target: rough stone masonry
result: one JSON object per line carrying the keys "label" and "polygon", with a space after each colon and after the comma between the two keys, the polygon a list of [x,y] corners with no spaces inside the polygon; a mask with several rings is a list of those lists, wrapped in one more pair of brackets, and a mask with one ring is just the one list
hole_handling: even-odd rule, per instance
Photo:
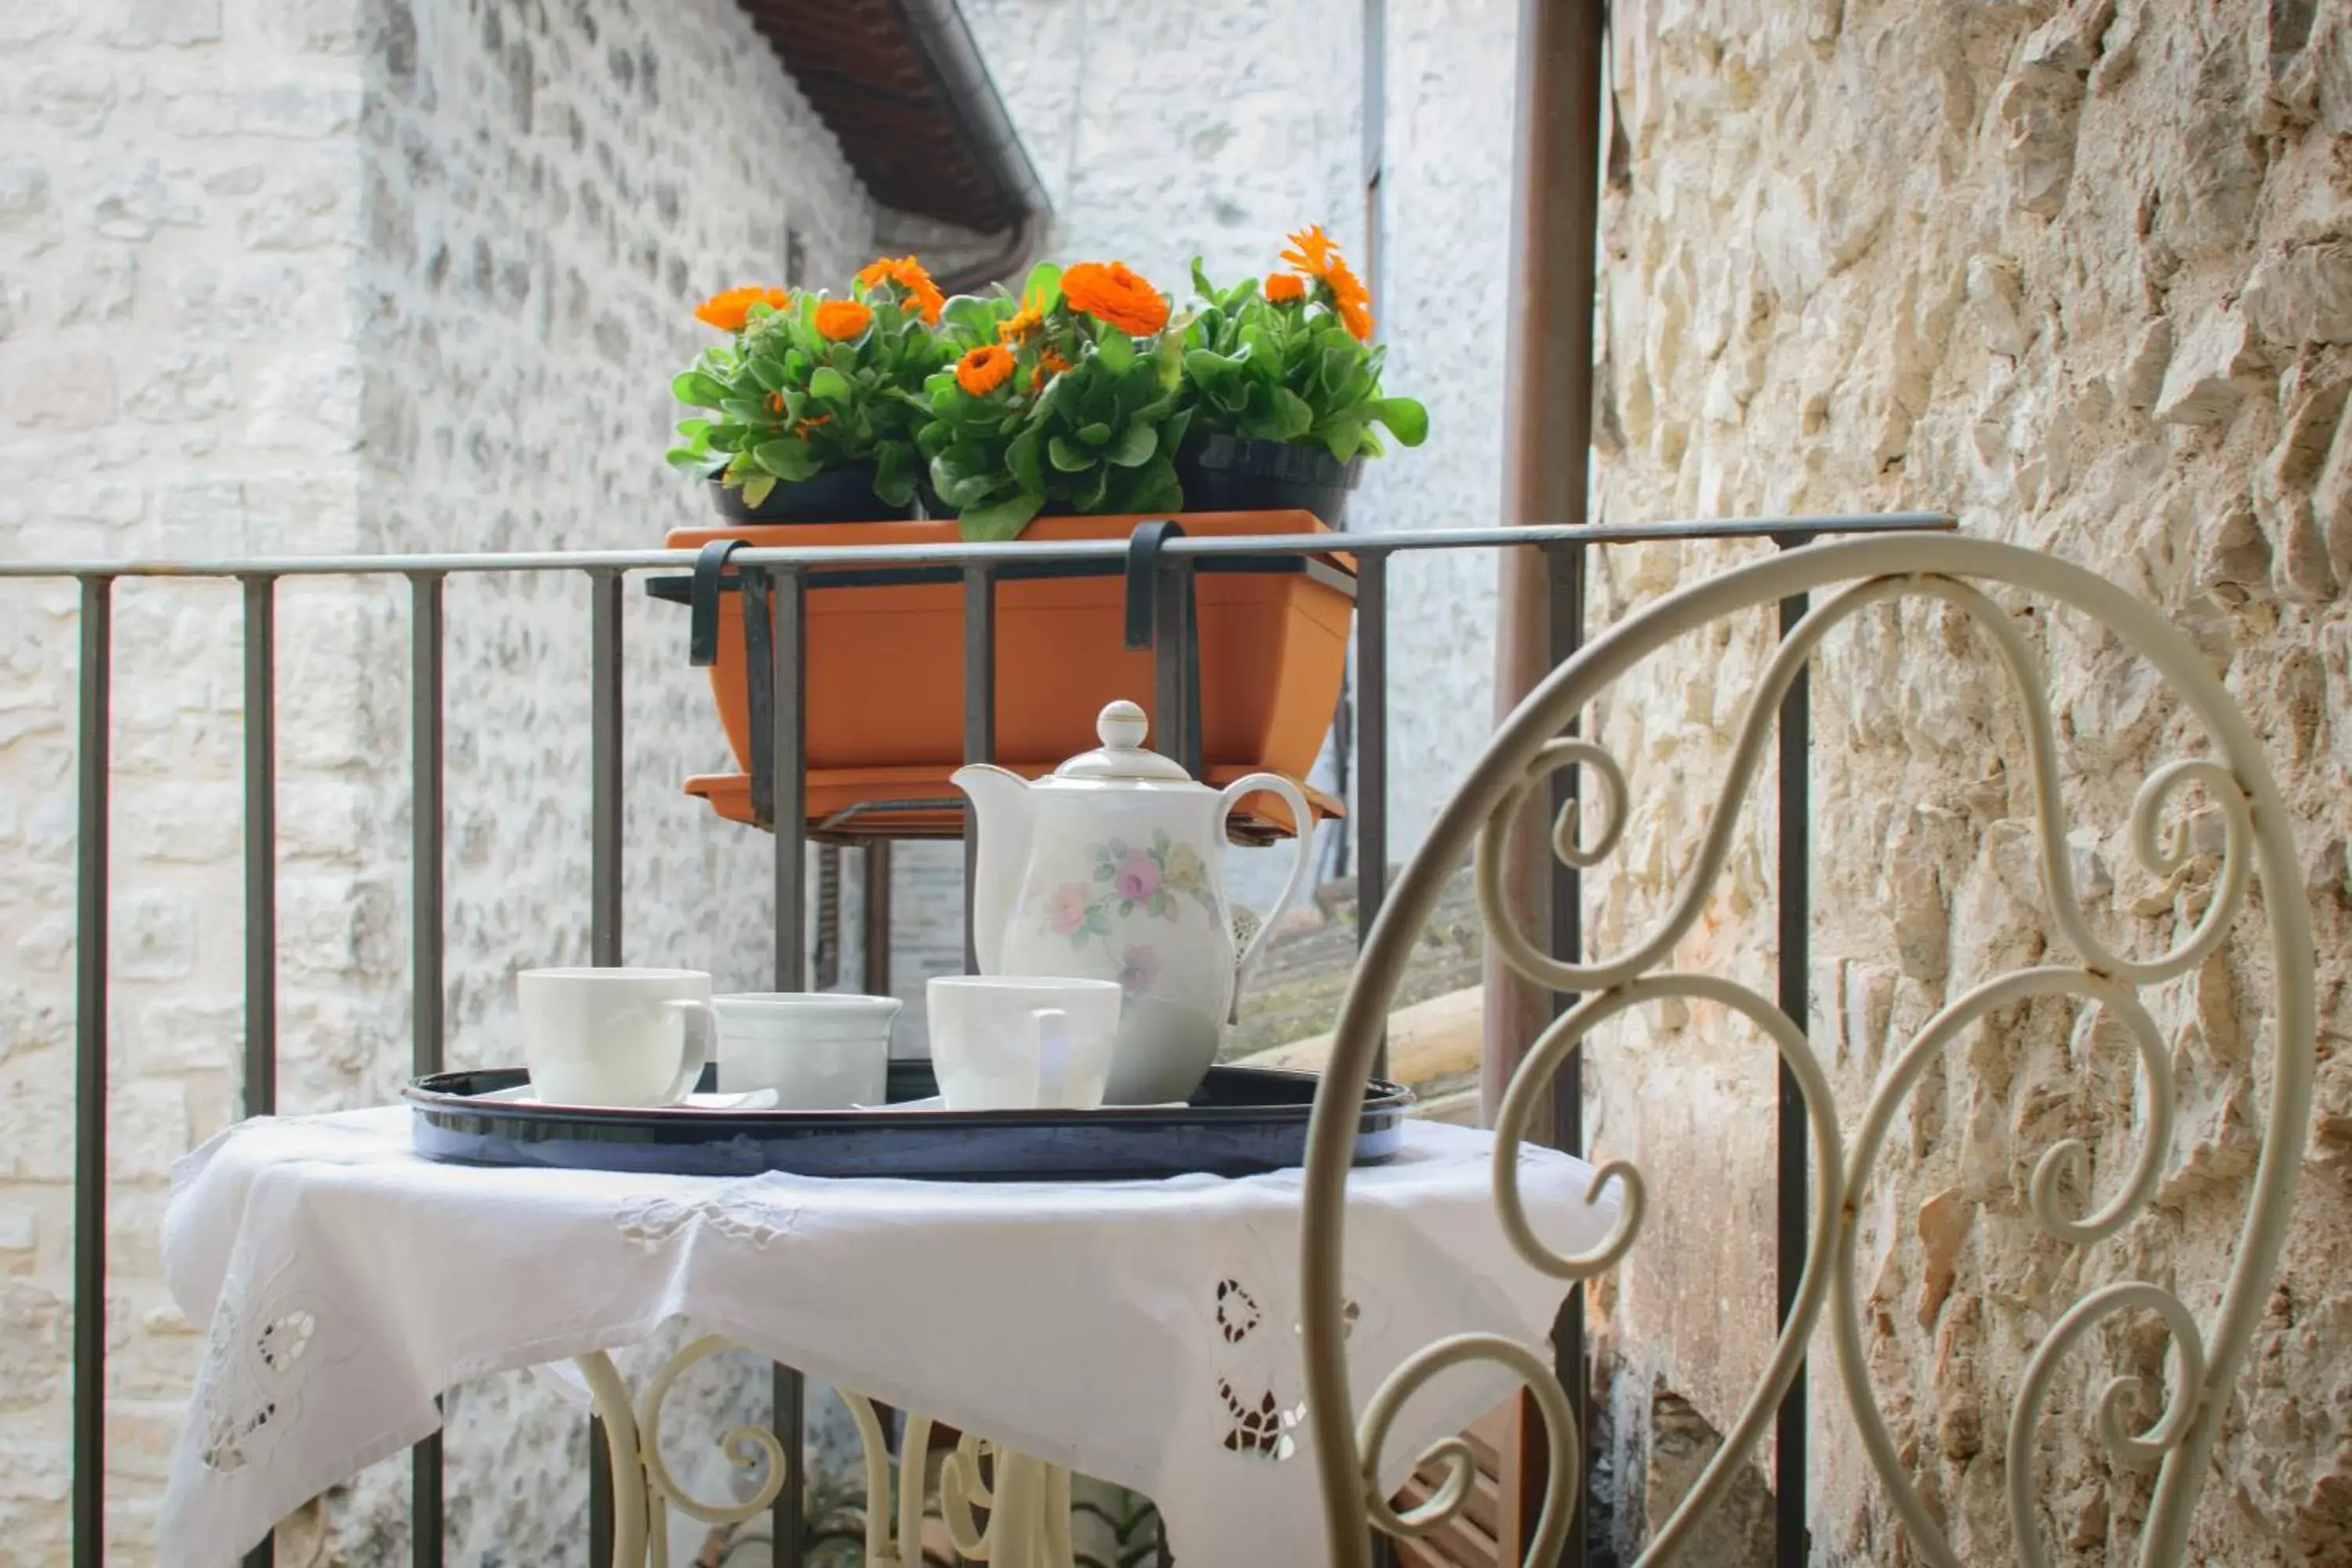
{"label": "rough stone masonry", "polygon": [[[0,8],[0,533],[22,558],[648,546],[706,504],[663,465],[669,377],[705,339],[688,307],[716,287],[781,278],[796,248],[812,279],[839,277],[870,255],[875,213],[834,142],[732,0],[106,0]],[[241,628],[235,584],[126,584],[116,605],[108,1561],[147,1562],[165,1462],[201,1343],[165,1298],[155,1248],[169,1162],[236,1116],[241,1027]],[[74,610],[71,586],[13,586],[0,613],[0,1556],[33,1563],[65,1559],[71,1191]],[[280,1104],[298,1111],[385,1099],[408,1062],[407,588],[328,581],[279,590]],[[451,580],[446,590],[448,1056],[456,1066],[509,1059],[511,970],[587,959],[589,658],[585,580]],[[629,959],[709,967],[726,987],[760,982],[769,930],[764,854],[677,787],[725,758],[676,610],[635,597],[625,607]],[[545,1384],[520,1375],[466,1385],[449,1400],[451,1561],[556,1563],[584,1553],[584,1414]],[[293,1526],[289,1550],[377,1563],[405,1552],[405,1463],[380,1467]]]}
{"label": "rough stone masonry", "polygon": [[[2322,1087],[2287,1262],[2231,1412],[2190,1560],[2243,1564],[2352,1562],[2352,1056],[2336,1055],[2347,1029],[2347,767],[2352,764],[2352,10],[2338,0],[2114,0],[1982,5],[1636,1],[1617,6],[1604,234],[1600,500],[1608,518],[1945,507],[1973,534],[2023,542],[2094,568],[2160,607],[2212,659],[2263,737],[2293,805],[2321,956]],[[2031,1346],[2079,1292],[2126,1273],[2159,1280],[2209,1313],[2241,1218],[2266,1092],[2266,952],[2249,939],[2151,997],[2181,1087],[2181,1131],[2155,1204],[2116,1239],[2078,1253],[2041,1234],[2022,1203],[2034,1161],[2063,1136],[2090,1145],[2095,1191],[2114,1191],[2133,1138],[2129,1047],[2092,1016],[2041,1003],[1978,1030],[1920,1084],[1863,1206],[1862,1276],[1874,1387],[1914,1479],[1967,1563],[2011,1562],[2000,1454],[2010,1401]],[[1813,1031],[1851,1119],[1890,1055],[1942,1003],[2049,944],[2014,706],[1986,641],[1948,611],[1912,606],[1866,616],[1831,638],[1817,667]],[[1625,1387],[1664,1381],[1721,1429],[1762,1370],[1772,1319],[1769,1048],[1697,1006],[1622,1028],[1591,1061],[1601,1152],[1669,1173],[1648,1236],[1600,1297]],[[2122,832],[2139,782],[2196,739],[2150,671],[2070,615],[2036,623],[2061,729],[2074,858],[2090,919],[2126,950],[2154,953],[2187,932],[2210,892],[2210,854],[2167,881],[2142,870]],[[1686,640],[1614,694],[1600,732],[1633,771],[1637,810],[1618,858],[1597,875],[1594,944],[1619,950],[1659,915],[1710,812],[1730,731],[1772,637],[1763,621]],[[2130,1561],[2150,1476],[2110,1463],[2091,1426],[2099,1388],[2116,1373],[2161,1375],[2166,1344],[2148,1319],[2114,1319],[2067,1366],[2041,1449],[2043,1540],[2067,1563]],[[1838,1398],[1828,1337],[1813,1344],[1814,1560],[1863,1564],[1915,1561],[1877,1497]],[[1769,804],[1751,809],[1716,898],[1677,963],[1770,982]],[[1661,545],[1602,561],[1603,619],[1743,556]],[[2189,820],[2211,847],[2211,808]]]}

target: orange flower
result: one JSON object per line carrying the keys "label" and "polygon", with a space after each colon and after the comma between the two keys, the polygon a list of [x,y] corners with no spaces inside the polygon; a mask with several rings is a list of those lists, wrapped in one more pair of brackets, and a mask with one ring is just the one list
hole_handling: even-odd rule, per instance
{"label": "orange flower", "polygon": [[[1333,241],[1317,226],[1311,226],[1288,237],[1294,248],[1283,251],[1280,258],[1306,276],[1320,279],[1328,291],[1333,307],[1350,333],[1361,341],[1369,341],[1374,329],[1369,291],[1346,263]],[[1274,298],[1269,279],[1268,297]]]}
{"label": "orange flower", "polygon": [[911,254],[901,258],[879,258],[856,274],[856,281],[870,290],[885,281],[897,285],[918,309],[926,324],[937,325],[944,304],[944,297],[917,258]]}
{"label": "orange flower", "polygon": [[1070,369],[1070,364],[1049,344],[1042,351],[1038,363],[1033,369],[1028,388],[1033,395],[1042,389],[1048,380]]}
{"label": "orange flower", "polygon": [[1307,285],[1302,278],[1293,273],[1282,273],[1269,276],[1265,279],[1263,289],[1265,296],[1270,302],[1279,303],[1296,302],[1305,298]]}
{"label": "orange flower", "polygon": [[809,441],[814,429],[832,422],[832,416],[821,414],[800,421],[795,425],[794,433],[803,443]]}
{"label": "orange flower", "polygon": [[1318,278],[1324,276],[1336,247],[1317,225],[1287,236],[1294,248],[1281,253],[1281,258],[1305,275]]}
{"label": "orange flower", "polygon": [[971,350],[959,360],[955,372],[957,383],[963,391],[974,396],[985,396],[1004,384],[1013,373],[1015,364],[1013,353],[1002,345],[984,345]]}
{"label": "orange flower", "polygon": [[855,338],[866,330],[873,318],[872,310],[863,303],[850,300],[828,300],[819,303],[814,312],[814,323],[819,333],[830,341],[841,342]]}
{"label": "orange flower", "polygon": [[708,299],[695,309],[696,318],[719,330],[740,332],[747,322],[750,307],[758,303],[764,303],[781,311],[791,304],[791,296],[786,289],[761,287],[744,287],[725,290]]}
{"label": "orange flower", "polygon": [[785,407],[785,401],[781,392],[770,393],[766,402],[772,411],[780,414],[783,412]]}
{"label": "orange flower", "polygon": [[1025,300],[1015,315],[997,323],[996,333],[999,342],[1010,344],[1024,342],[1039,329],[1044,319],[1037,299],[1033,296]]}
{"label": "orange flower", "polygon": [[1153,286],[1120,262],[1076,264],[1066,270],[1060,281],[1064,298],[1074,309],[1095,317],[1133,335],[1147,336],[1160,331],[1167,322],[1170,310],[1165,300]]}
{"label": "orange flower", "polygon": [[1341,258],[1335,255],[1330,258],[1324,280],[1332,296],[1334,307],[1349,331],[1360,341],[1370,342],[1373,332],[1373,320],[1368,289]]}

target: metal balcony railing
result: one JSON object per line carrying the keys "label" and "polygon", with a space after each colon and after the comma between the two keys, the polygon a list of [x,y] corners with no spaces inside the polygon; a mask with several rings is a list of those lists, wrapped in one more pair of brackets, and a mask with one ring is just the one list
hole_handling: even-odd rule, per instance
{"label": "metal balcony railing", "polygon": [[[278,986],[276,587],[289,577],[397,577],[410,585],[412,1073],[444,1068],[444,585],[452,574],[583,574],[591,581],[591,954],[596,965],[622,963],[624,596],[630,574],[693,571],[691,551],[257,557],[250,560],[0,562],[0,581],[70,578],[79,587],[72,1389],[72,1534],[75,1568],[100,1568],[104,1545],[110,720],[113,588],[123,578],[224,578],[242,584],[244,627],[244,1113],[268,1114],[276,1108]],[[1942,514],[1903,513],[1264,538],[1188,538],[1165,524],[1144,523],[1133,541],[811,549],[736,548],[725,563],[737,588],[772,611],[745,617],[747,642],[765,681],[760,814],[770,824],[806,823],[804,647],[809,594],[845,584],[846,573],[948,575],[964,585],[964,759],[989,762],[994,753],[995,618],[998,581],[1039,571],[1128,577],[1129,644],[1153,648],[1160,748],[1188,766],[1198,764],[1197,626],[1190,609],[1193,572],[1253,557],[1353,556],[1356,567],[1350,799],[1359,874],[1359,932],[1370,931],[1389,864],[1389,564],[1402,552],[1538,548],[1549,557],[1550,654],[1555,663],[1577,650],[1583,629],[1586,552],[1660,541],[1754,540],[1790,549],[1823,536],[1949,530]],[[1801,679],[1783,708],[1780,776],[1780,1003],[1791,1018],[1806,1017],[1807,691]],[[775,835],[773,986],[805,989],[810,953],[803,833]],[[1783,1071],[1778,1210],[1783,1313],[1807,1241],[1805,1114]],[[803,1386],[797,1372],[776,1367],[772,1392],[789,1473],[774,1507],[778,1568],[801,1568]],[[412,1535],[415,1563],[434,1568],[444,1559],[443,1471],[437,1436],[413,1452]],[[1801,1380],[1783,1407],[1775,1453],[1784,1511],[1803,1507],[1804,1429]],[[1554,862],[1549,905],[1557,952],[1576,952],[1582,903],[1575,869]],[[1570,1396],[1583,1398],[1581,1293],[1570,1292],[1554,1341]],[[1572,1064],[1557,1076],[1556,1142],[1581,1150],[1580,1076]],[[611,1540],[609,1474],[591,1464],[590,1560],[604,1568]],[[868,905],[867,952],[887,947],[887,906]],[[1783,1531],[1781,1561],[1801,1561],[1801,1533]],[[1555,780],[1563,803],[1575,780],[1571,769]],[[1782,605],[1783,632],[1804,605]],[[247,1563],[272,1561],[267,1543]]]}

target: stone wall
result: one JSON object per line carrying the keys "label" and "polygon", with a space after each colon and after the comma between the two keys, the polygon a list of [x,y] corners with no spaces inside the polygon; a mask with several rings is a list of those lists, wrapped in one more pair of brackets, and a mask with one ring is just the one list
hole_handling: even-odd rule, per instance
{"label": "stone wall", "polygon": [[[0,537],[13,558],[647,545],[705,510],[660,458],[672,415],[665,384],[708,336],[688,310],[710,289],[782,277],[793,253],[813,280],[840,279],[869,252],[873,208],[764,41],[730,0],[502,5],[479,0],[114,0],[0,17],[0,457],[21,479],[0,491]],[[169,1161],[234,1118],[242,1028],[240,619],[234,585],[127,584],[116,603],[110,1560],[146,1560],[164,1460],[199,1344],[165,1299],[154,1248]],[[0,841],[13,870],[0,897],[0,1523],[27,1560],[62,1560],[68,1467],[65,1367],[70,1236],[74,619],[70,588],[9,586],[0,600]],[[407,591],[402,584],[288,584],[279,594],[281,1104],[303,1110],[385,1098],[408,1062]],[[459,1065],[512,1058],[510,972],[588,955],[587,598],[583,581],[462,578],[446,586],[448,1054]],[[769,929],[766,839],[718,821],[676,785],[725,758],[700,676],[683,665],[683,612],[633,595],[627,605],[627,957],[710,967],[725,986],[761,981]],[[565,1562],[583,1551],[583,1421],[551,1390],[512,1377],[462,1388],[449,1400],[452,1560]],[[404,1465],[373,1471],[327,1506],[328,1560],[387,1561],[404,1532]]]}
{"label": "stone wall", "polygon": [[[361,241],[354,175],[362,85],[348,46],[317,35],[299,6],[116,0],[85,6],[10,7],[0,18],[0,545],[11,558],[336,550],[356,542],[359,421],[349,268]],[[156,1247],[169,1162],[232,1118],[241,1024],[239,879],[240,629],[234,584],[125,584],[115,596],[110,1284],[110,1560],[143,1561],[181,1402],[198,1346],[162,1289]],[[12,584],[0,591],[0,1531],[19,1561],[63,1562],[70,1466],[65,1369],[70,1317],[76,615],[71,586]],[[358,801],[372,798],[338,710],[353,665],[321,658],[310,680],[289,680],[283,709],[286,1029],[297,1061],[321,1062],[352,1047],[322,1038],[329,984],[350,953],[345,900],[320,889],[350,884]],[[322,584],[286,592],[279,634],[289,649],[334,647],[355,616],[352,589]]]}
{"label": "stone wall", "polygon": [[[1608,517],[1946,507],[1970,534],[2020,542],[2094,568],[2160,608],[2211,658],[2264,738],[2293,808],[2322,955],[2323,1052],[2346,1031],[2347,634],[2352,250],[2346,243],[2352,62],[2341,4],[1651,4],[1618,7],[1612,182],[1605,205],[1601,497]],[[2042,1236],[2022,1205],[2034,1160],[2063,1136],[2086,1142],[2102,1196],[2127,1168],[2131,1065],[2110,1024],[2047,1004],[1999,1018],[1932,1069],[1896,1125],[1887,1170],[1864,1199],[1859,1272],[1876,1395],[1916,1480],[1966,1562],[2011,1561],[2000,1445],[2024,1356],[2067,1301],[2127,1271],[2168,1282],[2205,1314],[2227,1267],[2267,1093],[2267,953],[2250,939],[2150,995],[2180,1083],[2181,1131],[2156,1203],[2111,1242],[2078,1254]],[[1946,1000],[2055,944],[2033,871],[2016,713],[1984,639],[1953,614],[1915,606],[1867,615],[1830,639],[1816,675],[1814,1036],[1851,1114],[1898,1045]],[[1769,1054],[1752,1036],[1696,1005],[1619,1030],[1591,1065],[1600,1150],[1636,1159],[1656,1182],[1648,1234],[1601,1298],[1624,1388],[1670,1388],[1720,1430],[1759,1373],[1770,1336]],[[2352,1082],[2329,1060],[2288,1258],[2216,1460],[2192,1561],[2321,1563],[2352,1552],[2346,1138]],[[2210,894],[2210,856],[2168,881],[2141,870],[2123,833],[2134,789],[2195,737],[2147,670],[2069,614],[2029,623],[2048,661],[2087,915],[2122,950],[2151,955],[2180,938]],[[1638,807],[1624,848],[1595,877],[1594,942],[1618,950],[1650,928],[1688,862],[1770,634],[1761,616],[1720,637],[1686,638],[1615,695],[1599,732],[1633,771]],[[2158,1373],[2165,1347],[2145,1321],[2117,1320],[2065,1367],[2042,1450],[2044,1538],[2066,1563],[2126,1561],[2149,1493],[2147,1475],[2109,1464],[2090,1433],[2097,1388],[2115,1372]],[[1831,1563],[1908,1561],[1840,1411],[1826,1335],[1814,1344],[1814,1557]],[[1772,837],[1751,806],[1714,901],[1676,961],[1769,984]],[[1653,547],[1601,562],[1595,619],[1613,618],[1757,551]]]}

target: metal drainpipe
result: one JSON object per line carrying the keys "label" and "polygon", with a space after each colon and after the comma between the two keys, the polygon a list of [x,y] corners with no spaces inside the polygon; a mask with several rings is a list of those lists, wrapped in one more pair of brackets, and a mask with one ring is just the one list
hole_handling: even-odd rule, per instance
{"label": "metal drainpipe", "polygon": [[1015,129],[955,0],[902,0],[904,14],[944,100],[955,109],[968,138],[996,185],[1003,211],[1012,215],[996,250],[942,274],[937,281],[949,293],[971,292],[997,280],[1014,279],[1027,268],[1049,231],[1052,202]]}
{"label": "metal drainpipe", "polygon": [[[1502,520],[1507,526],[1587,522],[1602,89],[1606,7],[1602,0],[1521,0],[1512,270],[1507,320],[1516,324],[1507,361],[1506,457]],[[1497,721],[1508,714],[1549,669],[1549,572],[1543,551],[1501,551],[1495,703]],[[1520,1057],[1553,1014],[1550,995],[1517,976],[1490,947],[1486,957],[1482,1103],[1489,1123]],[[1506,868],[1506,894],[1530,931],[1543,930],[1550,867],[1542,792],[1537,792],[1522,856]]]}

